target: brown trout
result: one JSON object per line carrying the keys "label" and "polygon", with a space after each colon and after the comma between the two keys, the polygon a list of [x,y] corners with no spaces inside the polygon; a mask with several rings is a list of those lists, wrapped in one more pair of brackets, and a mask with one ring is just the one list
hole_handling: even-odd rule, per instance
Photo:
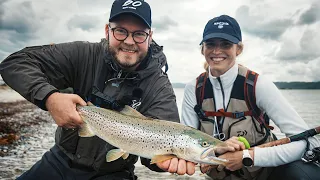
{"label": "brown trout", "polygon": [[92,106],[77,106],[77,110],[85,123],[79,131],[79,136],[84,137],[91,137],[95,135],[112,145],[118,148],[109,151],[106,156],[106,161],[109,162],[113,161],[121,157],[125,159],[131,154],[151,159],[151,163],[161,162],[176,157],[181,158],[191,162],[215,165],[220,164],[224,164],[227,160],[216,157],[214,152],[219,152],[228,146],[221,141],[198,130],[181,124],[169,121],[147,118],[131,107],[127,106],[120,112],[115,111]]}

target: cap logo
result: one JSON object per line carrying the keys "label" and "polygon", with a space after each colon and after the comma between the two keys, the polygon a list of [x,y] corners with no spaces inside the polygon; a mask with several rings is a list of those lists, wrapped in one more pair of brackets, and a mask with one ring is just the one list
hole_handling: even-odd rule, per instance
{"label": "cap logo", "polygon": [[128,8],[132,9],[136,9],[136,7],[138,7],[142,5],[142,2],[140,1],[127,0],[122,6],[122,9],[128,9]]}
{"label": "cap logo", "polygon": [[221,29],[225,26],[223,25],[229,25],[229,23],[227,22],[215,22],[214,25],[217,25],[219,29]]}

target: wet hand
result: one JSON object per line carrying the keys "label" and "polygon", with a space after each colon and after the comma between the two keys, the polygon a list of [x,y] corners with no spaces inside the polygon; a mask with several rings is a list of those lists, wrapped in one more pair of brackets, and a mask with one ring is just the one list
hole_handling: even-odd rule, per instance
{"label": "wet hand", "polygon": [[225,166],[221,164],[219,165],[215,165],[201,164],[200,167],[201,172],[204,173],[211,173],[209,172],[213,169],[216,169],[217,171],[218,172],[223,171],[225,167]]}
{"label": "wet hand", "polygon": [[245,148],[245,147],[244,143],[238,140],[239,137],[234,136],[225,141],[226,145],[227,143],[230,148],[231,146],[231,150],[228,151],[237,151],[244,150]]}
{"label": "wet hand", "polygon": [[202,173],[206,173],[210,171],[212,168],[216,168],[219,166],[217,165],[211,165],[205,164],[201,164],[200,166],[200,170]]}
{"label": "wet hand", "polygon": [[[239,169],[243,167],[242,161],[243,153],[242,151],[236,151],[234,152],[228,152],[220,156],[219,157],[219,158],[223,158],[228,160],[225,165],[226,169],[231,170],[229,171],[234,171]],[[253,155],[253,150],[249,150],[249,152],[251,155],[251,157],[255,157]]]}
{"label": "wet hand", "polygon": [[176,173],[180,175],[188,174],[189,175],[193,175],[195,172],[195,167],[196,163],[191,162],[183,160],[184,159],[173,158],[173,159],[162,162],[156,164],[159,168],[165,171],[172,173]]}
{"label": "wet hand", "polygon": [[79,96],[74,94],[65,94],[56,92],[56,93],[51,94],[48,98],[46,102],[46,107],[58,126],[64,127],[67,128],[74,128],[79,127],[83,123],[82,119],[76,109],[76,105],[78,104],[83,105],[87,105],[85,101]]}

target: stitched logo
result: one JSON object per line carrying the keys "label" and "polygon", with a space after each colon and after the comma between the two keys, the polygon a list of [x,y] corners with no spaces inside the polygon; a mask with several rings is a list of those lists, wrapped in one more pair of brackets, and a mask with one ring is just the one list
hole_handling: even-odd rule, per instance
{"label": "stitched logo", "polygon": [[245,130],[241,131],[237,131],[237,136],[246,136],[247,135],[247,131]]}
{"label": "stitched logo", "polygon": [[222,29],[225,25],[229,25],[229,23],[227,22],[215,22],[214,25],[218,26],[219,29]]}
{"label": "stitched logo", "polygon": [[139,100],[132,100],[132,105],[130,106],[134,109],[136,109],[141,105],[141,101]]}
{"label": "stitched logo", "polygon": [[130,8],[131,9],[135,9],[143,4],[141,3],[143,2],[139,1],[128,0],[122,5],[122,9],[126,9]]}

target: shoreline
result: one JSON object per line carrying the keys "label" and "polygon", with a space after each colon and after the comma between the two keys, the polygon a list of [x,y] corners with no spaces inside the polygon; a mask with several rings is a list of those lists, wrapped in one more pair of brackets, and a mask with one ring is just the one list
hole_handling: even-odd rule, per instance
{"label": "shoreline", "polygon": [[[0,179],[15,179],[34,165],[37,161],[41,159],[42,155],[54,145],[54,135],[57,126],[47,111],[44,111],[26,100],[16,92],[6,86],[0,86],[0,100],[1,98],[0,107]],[[190,180],[207,179],[212,179],[200,172],[199,167],[196,167],[196,172],[193,176],[183,175],[178,175],[165,172],[160,173],[152,171],[140,163],[140,159],[135,165],[135,173],[138,177],[139,180],[148,180],[151,178],[160,180],[167,179],[165,180],[184,179]]]}

